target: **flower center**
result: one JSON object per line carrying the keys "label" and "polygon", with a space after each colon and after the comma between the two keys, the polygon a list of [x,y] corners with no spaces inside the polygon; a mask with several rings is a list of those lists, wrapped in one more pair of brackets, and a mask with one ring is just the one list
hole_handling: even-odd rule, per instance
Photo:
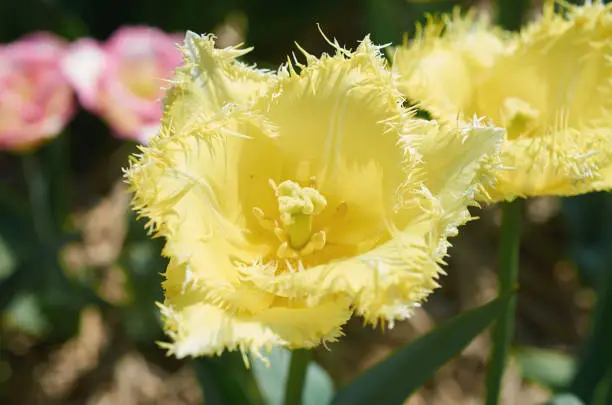
{"label": "flower center", "polygon": [[163,72],[157,65],[155,61],[147,60],[129,60],[124,63],[120,72],[120,77],[122,81],[131,92],[138,97],[148,100],[157,98],[160,92],[160,83],[158,79],[163,77]]}
{"label": "flower center", "polygon": [[502,108],[502,114],[509,139],[516,139],[523,135],[527,136],[536,129],[540,115],[540,111],[533,107],[527,102],[521,99],[511,97],[504,100]]}
{"label": "flower center", "polygon": [[276,255],[279,259],[296,258],[306,256],[324,247],[326,242],[326,235],[324,231],[312,231],[313,217],[323,211],[327,205],[327,200],[315,187],[303,187],[289,179],[277,185],[270,181],[277,199],[280,218],[279,222],[266,216],[259,207],[253,207],[253,212],[263,228],[273,231],[281,243],[276,251]]}

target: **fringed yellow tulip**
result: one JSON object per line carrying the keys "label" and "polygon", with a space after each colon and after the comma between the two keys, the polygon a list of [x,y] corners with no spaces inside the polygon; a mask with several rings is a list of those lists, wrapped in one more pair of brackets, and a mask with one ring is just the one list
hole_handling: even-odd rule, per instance
{"label": "fringed yellow tulip", "polygon": [[366,37],[353,53],[334,43],[335,55],[318,58],[303,51],[307,64],[287,63],[275,73],[261,72],[233,60],[241,49],[214,50],[212,37],[188,34],[185,47],[185,68],[179,70],[169,92],[162,132],[133,159],[126,175],[135,194],[134,207],[150,220],[151,229],[166,239],[164,254],[171,259],[164,280],[165,302],[161,306],[166,328],[172,340],[167,346],[176,356],[218,354],[227,349],[257,354],[274,346],[306,348],[339,338],[342,326],[354,312],[372,324],[403,319],[436,287],[449,238],[470,218],[467,209],[499,163],[496,153],[504,132],[476,121],[461,129],[416,119],[413,112],[402,106],[403,100],[378,48]]}
{"label": "fringed yellow tulip", "polygon": [[610,61],[612,54],[612,18],[609,7],[597,2],[583,6],[565,6],[565,16],[553,14],[553,4],[549,2],[542,17],[514,37],[508,38],[479,21],[459,17],[447,18],[443,24],[430,23],[423,31],[419,39],[398,49],[394,68],[400,76],[401,90],[410,99],[419,103],[436,117],[446,122],[456,122],[474,114],[492,119],[493,123],[506,129],[507,135],[502,150],[502,165],[510,170],[499,174],[496,188],[489,190],[494,200],[510,200],[517,197],[548,195],[572,195],[609,187],[612,180],[601,171],[612,162],[612,65]]}

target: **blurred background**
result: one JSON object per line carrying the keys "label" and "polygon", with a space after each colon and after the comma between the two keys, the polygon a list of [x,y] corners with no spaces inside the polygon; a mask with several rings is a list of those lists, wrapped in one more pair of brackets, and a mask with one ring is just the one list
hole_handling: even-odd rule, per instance
{"label": "blurred background", "polygon": [[[234,403],[262,404],[262,397],[276,404],[284,370],[255,368],[256,381],[247,375],[239,355],[229,354],[217,359],[177,360],[167,356],[154,342],[164,339],[155,302],[163,299],[160,283],[166,262],[160,255],[162,240],[150,240],[129,208],[130,197],[122,180],[122,168],[127,166],[127,158],[154,130],[159,116],[160,76],[169,78],[178,58],[174,45],[187,29],[199,33],[216,33],[219,47],[243,42],[256,47],[244,60],[269,69],[283,62],[298,43],[315,55],[330,50],[315,26],[351,49],[368,32],[376,43],[397,43],[430,13],[450,11],[454,6],[477,7],[484,13],[495,13],[495,1],[409,0],[316,0],[306,1],[186,0],[174,2],[158,0],[0,0],[0,303],[0,404],[177,405],[202,404],[205,392],[208,404],[221,403],[227,381],[237,381],[244,391],[231,393]],[[554,392],[571,390],[587,404],[612,404],[612,198],[605,192],[568,199],[546,198],[527,200],[521,252],[518,322],[513,357],[504,384],[504,404],[544,404]],[[463,310],[480,305],[496,295],[498,208],[473,209],[482,220],[469,223],[454,243],[443,285],[413,318],[386,332],[362,327],[360,319],[350,320],[343,342],[317,351],[312,390],[334,390],[396,349]],[[406,403],[411,405],[480,404],[490,337],[483,334]],[[515,0],[517,7],[528,6],[527,18],[537,13],[541,4]],[[286,367],[281,358],[276,367]]]}

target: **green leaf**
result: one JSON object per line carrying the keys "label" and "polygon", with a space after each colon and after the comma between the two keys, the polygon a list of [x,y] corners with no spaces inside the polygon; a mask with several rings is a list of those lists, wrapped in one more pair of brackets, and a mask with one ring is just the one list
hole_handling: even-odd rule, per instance
{"label": "green leaf", "polygon": [[245,405],[263,405],[264,403],[256,383],[251,372],[247,369],[243,363],[240,355],[236,352],[228,352],[219,357],[215,358],[205,357],[195,359],[192,363],[198,380],[203,390],[205,403],[207,405],[232,405],[236,404]]}
{"label": "green leaf", "polygon": [[432,377],[436,370],[458,354],[464,348],[495,319],[508,303],[510,296],[505,296],[494,300],[485,305],[462,314],[443,323],[427,334],[402,348],[383,361],[367,371],[339,392],[333,401],[331,405],[369,405],[375,403],[381,405],[400,405],[411,394]]}
{"label": "green leaf", "polygon": [[581,400],[572,394],[571,394],[563,393],[565,394],[561,394],[557,395],[550,400],[547,404],[548,405],[585,405]]}
{"label": "green leaf", "polygon": [[549,388],[554,391],[558,391],[564,388],[570,383],[575,371],[576,366],[575,361],[571,356],[551,350],[532,348],[520,348],[515,350],[513,354],[523,377]]}
{"label": "green leaf", "polygon": [[376,42],[381,43],[393,43],[397,44],[402,42],[403,35],[406,33],[410,35],[414,34],[416,22],[425,23],[428,14],[438,14],[450,12],[457,4],[457,0],[415,0],[402,2],[394,0],[369,0],[364,3],[364,14],[367,30],[372,33]]}
{"label": "green leaf", "polygon": [[597,384],[592,404],[593,405],[612,405],[612,370]]}
{"label": "green leaf", "polygon": [[16,266],[16,259],[15,255],[11,249],[7,245],[4,238],[0,232],[0,283],[6,278],[12,274]]}
{"label": "green leaf", "polygon": [[593,403],[596,388],[602,381],[608,373],[612,373],[612,331],[612,324],[610,320],[612,317],[612,271],[608,271],[603,277],[599,286],[597,302],[591,323],[590,332],[586,340],[584,348],[579,361],[578,369],[570,388],[570,391],[589,404]]}
{"label": "green leaf", "polygon": [[130,298],[129,303],[122,306],[122,315],[125,320],[126,333],[130,340],[146,345],[163,337],[159,312],[154,302],[163,302],[163,291],[161,285],[163,279],[162,275],[167,265],[167,261],[161,254],[164,241],[160,238],[152,240],[144,230],[144,221],[138,221],[134,213],[130,212],[126,214],[127,232],[126,239],[117,263],[126,277],[126,291]]}
{"label": "green leaf", "polygon": [[505,29],[510,30],[518,30],[525,20],[530,4],[530,0],[497,0],[497,16],[498,24]]}
{"label": "green leaf", "polygon": [[[270,362],[269,368],[261,361],[257,359],[253,359],[252,364],[254,375],[267,405],[282,405],[285,393],[285,384],[287,380],[291,354],[290,350],[278,348],[274,348],[267,356]],[[302,405],[315,405],[328,404],[331,400],[334,394],[334,390],[333,383],[327,372],[316,363],[311,361],[307,367],[304,389],[302,397]]]}
{"label": "green leaf", "polygon": [[4,315],[4,321],[12,327],[36,337],[41,337],[47,332],[50,326],[47,320],[41,312],[40,301],[35,295],[28,293],[18,295],[12,300]]}
{"label": "green leaf", "polygon": [[17,195],[12,195],[10,190],[4,187],[0,183],[0,242],[3,246],[3,254],[11,256],[5,259],[9,265],[13,266],[17,264],[15,262],[28,257],[32,254],[32,243],[36,236],[35,235],[33,224],[28,211],[23,207],[27,207],[27,201],[20,199]]}

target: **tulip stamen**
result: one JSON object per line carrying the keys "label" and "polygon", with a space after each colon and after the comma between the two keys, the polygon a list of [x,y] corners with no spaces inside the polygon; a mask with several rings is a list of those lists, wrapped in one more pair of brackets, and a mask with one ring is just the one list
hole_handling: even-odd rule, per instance
{"label": "tulip stamen", "polygon": [[[310,187],[301,187],[298,183],[288,180],[278,185],[275,190],[279,208],[280,216],[280,221],[284,230],[288,236],[288,246],[296,250],[300,250],[308,245],[313,235],[312,228],[313,216],[318,214],[326,208],[327,202],[320,192],[314,188]],[[312,246],[318,246],[325,238],[317,235],[317,242]]]}
{"label": "tulip stamen", "polygon": [[[326,233],[322,230],[312,232],[313,217],[323,211],[327,205],[327,201],[315,187],[301,187],[298,183],[288,180],[276,185],[275,181],[269,180],[277,198],[280,216],[280,221],[267,217],[261,208],[253,207],[252,211],[262,228],[273,232],[280,243],[275,255],[281,259],[295,259],[312,254],[316,251],[323,249],[326,243]],[[311,177],[310,186],[316,186],[315,180]]]}

